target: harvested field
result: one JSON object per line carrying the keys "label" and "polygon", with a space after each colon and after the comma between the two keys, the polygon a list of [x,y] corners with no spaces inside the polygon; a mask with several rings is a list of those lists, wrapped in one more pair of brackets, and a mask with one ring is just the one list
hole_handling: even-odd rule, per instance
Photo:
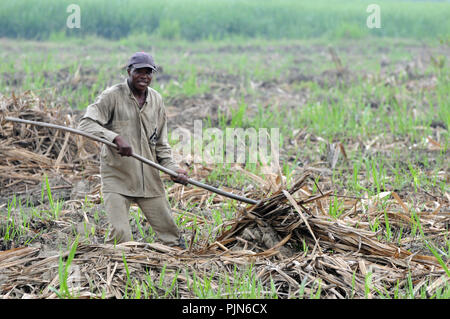
{"label": "harvested field", "polygon": [[[448,66],[439,63],[450,56],[448,44],[423,45],[413,41],[389,40],[378,42],[352,41],[331,45],[320,43],[286,42],[223,44],[165,44],[155,53],[160,69],[152,85],[163,94],[169,119],[169,131],[184,130],[193,132],[194,120],[200,120],[205,128],[278,128],[282,137],[278,163],[222,163],[208,164],[197,159],[198,154],[174,154],[189,171],[192,178],[261,202],[256,205],[245,205],[191,186],[175,185],[164,175],[164,181],[175,219],[190,247],[180,250],[162,245],[136,205],[129,210],[134,241],[114,246],[106,243],[109,227],[100,189],[98,145],[85,138],[44,128],[2,121],[0,131],[0,297],[13,299],[76,298],[322,298],[326,299],[393,298],[449,298],[449,229],[450,215],[448,128]],[[68,44],[40,43],[29,57],[30,65],[46,54],[61,54],[64,65],[48,63],[42,67],[42,82],[17,65],[17,71],[1,69],[2,79],[0,101],[1,115],[76,127],[84,109],[103,88],[123,80],[123,69],[107,67],[119,65],[133,48],[131,38],[128,47],[110,42],[80,47]],[[11,40],[1,39],[1,45],[12,55],[17,49]],[[99,55],[106,46],[111,54],[100,64]],[[34,41],[25,41],[18,46],[33,47]],[[141,43],[138,48],[153,50]],[[90,52],[91,58],[80,58]]]}
{"label": "harvested field", "polygon": [[[198,240],[194,245],[191,237],[189,249],[182,251],[156,243],[130,242],[116,246],[92,242],[78,245],[78,237],[71,250],[60,254],[46,252],[45,243],[9,249],[0,253],[0,268],[3,274],[2,283],[3,298],[57,298],[74,294],[79,298],[116,298],[144,296],[182,298],[200,297],[192,292],[199,285],[210,289],[201,297],[241,297],[237,294],[220,290],[220,283],[228,280],[233,287],[242,286],[241,278],[235,275],[236,270],[251,265],[252,276],[261,282],[261,287],[248,287],[248,289],[260,289],[260,297],[275,294],[281,298],[297,296],[312,296],[318,293],[324,298],[374,298],[374,291],[381,296],[393,296],[405,289],[412,283],[416,292],[422,288],[424,294],[429,297],[447,284],[448,270],[441,260],[429,254],[424,255],[419,251],[413,252],[405,248],[412,244],[409,240],[400,245],[391,244],[379,239],[362,216],[361,208],[364,204],[357,200],[338,219],[330,220],[328,210],[330,192],[314,196],[306,196],[311,190],[311,176],[306,175],[287,191],[281,188],[276,194],[251,208],[241,209],[235,219],[227,222],[231,227],[211,242]],[[450,214],[435,212],[421,213],[422,233],[439,235],[446,232]],[[403,210],[405,203],[394,193],[394,200],[390,201],[392,222],[413,222]],[[76,218],[68,211],[59,221],[47,226],[63,233]],[[380,197],[368,199],[369,219],[381,214],[375,208]],[[60,269],[66,269],[65,277],[61,277]],[[90,225],[88,217],[84,215],[87,221],[86,225]],[[66,287],[60,282],[66,279]],[[66,258],[71,255],[70,263]]]}

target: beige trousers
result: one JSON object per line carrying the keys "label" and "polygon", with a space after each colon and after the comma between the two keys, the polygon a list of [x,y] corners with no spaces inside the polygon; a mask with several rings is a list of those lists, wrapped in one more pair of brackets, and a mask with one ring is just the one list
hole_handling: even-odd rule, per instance
{"label": "beige trousers", "polygon": [[123,243],[121,242],[131,241],[132,237],[131,229],[129,221],[129,210],[132,202],[137,204],[150,224],[158,239],[163,243],[171,246],[179,244],[180,233],[172,217],[170,206],[167,200],[164,196],[151,198],[132,197],[126,196],[116,193],[104,193],[103,196],[108,219],[112,227],[112,231],[109,242]]}

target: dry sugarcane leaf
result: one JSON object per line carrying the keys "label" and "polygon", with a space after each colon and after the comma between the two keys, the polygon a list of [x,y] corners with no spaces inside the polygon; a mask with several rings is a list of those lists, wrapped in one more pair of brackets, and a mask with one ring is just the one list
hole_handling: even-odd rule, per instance
{"label": "dry sugarcane leaf", "polygon": [[[283,194],[286,196],[289,201],[294,207],[299,214],[302,219],[306,225],[309,231],[317,244],[318,242],[318,241],[307,220],[302,213],[300,208],[292,197],[287,191],[283,190]],[[320,250],[320,247],[319,248]]]}
{"label": "dry sugarcane leaf", "polygon": [[400,204],[404,211],[406,215],[409,215],[409,209],[396,192],[392,192],[393,197],[394,197],[399,204]]}

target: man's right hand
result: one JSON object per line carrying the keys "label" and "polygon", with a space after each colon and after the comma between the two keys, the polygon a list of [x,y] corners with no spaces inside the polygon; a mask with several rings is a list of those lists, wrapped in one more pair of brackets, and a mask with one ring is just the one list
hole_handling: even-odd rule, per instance
{"label": "man's right hand", "polygon": [[132,148],[125,139],[120,136],[117,136],[113,141],[117,146],[118,153],[122,156],[131,156],[133,152],[132,153]]}

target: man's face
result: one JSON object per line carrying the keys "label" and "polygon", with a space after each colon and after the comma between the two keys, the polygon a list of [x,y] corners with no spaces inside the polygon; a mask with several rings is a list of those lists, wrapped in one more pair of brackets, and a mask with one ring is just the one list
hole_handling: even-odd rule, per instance
{"label": "man's face", "polygon": [[128,72],[131,85],[138,90],[141,91],[145,90],[150,84],[152,80],[152,69],[150,68],[131,68]]}

